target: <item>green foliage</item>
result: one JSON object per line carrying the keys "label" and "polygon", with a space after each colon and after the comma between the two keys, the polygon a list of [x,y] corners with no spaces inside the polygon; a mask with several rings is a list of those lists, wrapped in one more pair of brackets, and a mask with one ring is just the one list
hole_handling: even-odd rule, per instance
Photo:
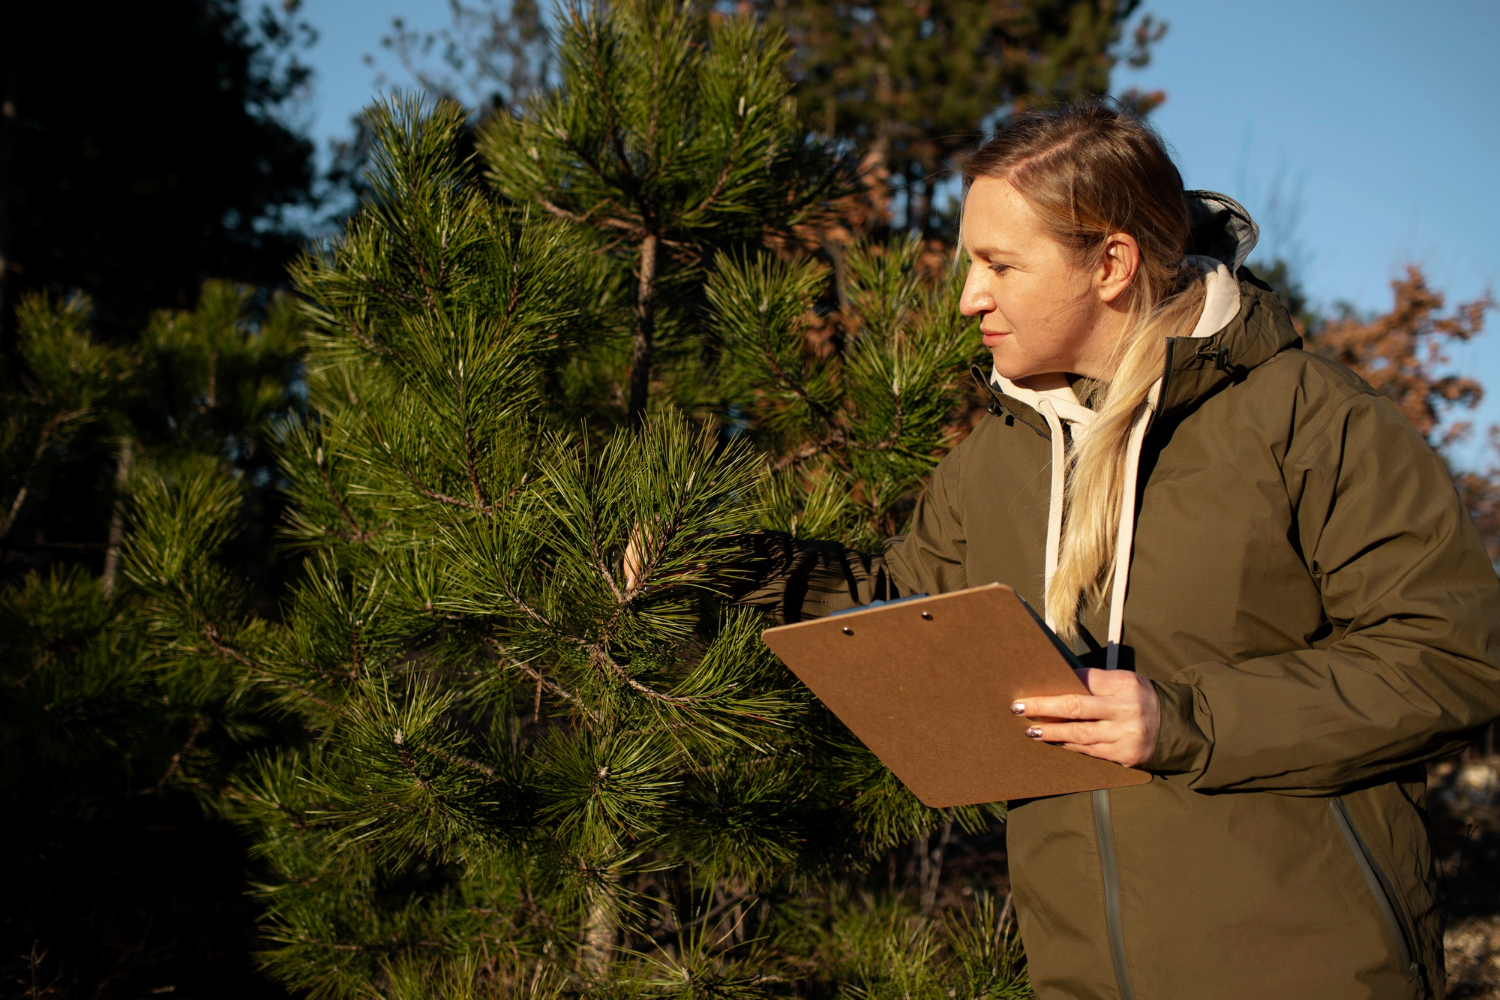
{"label": "green foliage", "polygon": [[[199,696],[294,721],[305,733],[239,769],[215,804],[256,838],[270,972],[316,996],[395,995],[428,977],[451,983],[454,995],[547,991],[759,995],[818,947],[837,914],[818,902],[820,891],[946,818],[923,807],[792,678],[759,641],[760,619],[724,604],[744,574],[741,535],[769,521],[776,498],[804,511],[806,484],[822,476],[857,494],[859,517],[840,506],[829,526],[869,535],[890,520],[950,438],[952,367],[964,356],[950,288],[920,276],[913,244],[861,252],[851,257],[849,335],[837,356],[814,358],[805,334],[825,288],[823,270],[770,257],[721,257],[706,291],[722,356],[711,395],[739,408],[741,434],[659,407],[637,428],[583,421],[553,392],[604,287],[595,245],[573,226],[480,187],[456,154],[463,118],[455,106],[402,100],[372,111],[374,198],[341,239],[298,265],[297,282],[308,299],[307,422],[281,430],[279,452],[292,497],[286,539],[308,554],[277,620],[259,615],[220,557],[233,531],[239,486],[206,462],[143,479],[123,566],[141,598],[163,675],[201,678]],[[822,913],[793,934],[777,899]],[[963,809],[946,817],[977,830],[986,814]],[[623,553],[633,539],[639,558],[627,577]],[[773,474],[771,457],[787,449],[796,457]]]}
{"label": "green foliage", "polygon": [[151,774],[151,765],[164,766],[163,742],[156,732],[164,714],[148,705],[147,679],[141,668],[142,648],[122,625],[118,611],[102,592],[97,580],[75,570],[47,576],[32,574],[0,596],[0,661],[5,673],[3,781],[14,802],[69,774],[95,785],[117,781],[122,788],[130,779],[122,751],[136,756],[141,774]]}
{"label": "green foliage", "polygon": [[489,180],[503,197],[564,220],[636,271],[634,331],[629,358],[628,414],[633,423],[643,418],[653,373],[667,376],[671,398],[690,405],[700,403],[704,344],[694,321],[697,280],[715,251],[794,240],[794,229],[827,216],[828,200],[850,186],[849,167],[799,128],[782,68],[790,54],[783,36],[749,16],[711,17],[696,4],[633,0],[616,5],[572,3],[560,15],[560,86],[535,98],[520,114],[494,113],[481,128],[478,146]]}
{"label": "green foliage", "polygon": [[973,1000],[1020,1000],[1034,995],[1024,975],[1025,960],[1015,926],[1007,912],[997,915],[993,897],[981,895],[973,911],[952,913],[939,923],[898,905],[850,909],[832,928],[830,958],[852,981],[848,994],[858,1000],[939,1000],[961,996]]}
{"label": "green foliage", "polygon": [[[165,961],[185,984],[211,964],[223,975],[236,968],[223,950],[244,939],[238,903],[243,849],[207,824],[198,796],[213,797],[250,749],[283,735],[256,689],[225,655],[224,640],[265,628],[249,614],[268,559],[256,536],[277,477],[269,443],[275,423],[294,412],[299,322],[289,299],[273,299],[258,322],[249,290],[211,281],[194,310],[160,314],[130,349],[100,344],[92,336],[93,311],[86,297],[30,297],[21,303],[18,355],[0,369],[0,569],[5,581],[0,597],[0,746],[5,752],[0,781],[17,826],[16,892],[33,903],[6,916],[0,931],[9,956],[35,951],[33,975],[63,990],[110,982],[137,992],[156,987]],[[134,568],[177,599],[153,608],[120,572],[120,547],[131,497],[159,514],[157,536],[138,540],[154,558]],[[204,575],[191,553],[210,551],[235,569],[233,574]],[[209,873],[232,870],[228,885]],[[153,933],[174,946],[158,950]]]}
{"label": "green foliage", "polygon": [[301,352],[300,323],[294,301],[287,295],[272,296],[258,322],[251,319],[255,296],[251,288],[222,281],[205,282],[194,310],[156,312],[140,340],[141,364],[136,372],[130,417],[143,447],[159,464],[198,455],[217,455],[244,468],[265,464],[274,426],[298,408],[294,390]]}
{"label": "green foliage", "polygon": [[130,356],[122,350],[93,342],[88,329],[89,301],[79,294],[58,302],[41,295],[30,295],[17,306],[19,366],[0,371],[0,544],[9,541],[29,498],[34,501],[37,488],[56,476],[72,445],[91,431],[107,430],[126,390],[132,366]]}
{"label": "green foliage", "polygon": [[919,269],[921,244],[912,239],[856,249],[847,258],[845,334],[841,351],[819,351],[805,334],[820,320],[816,307],[827,273],[814,262],[788,262],[764,255],[750,261],[721,257],[706,289],[722,345],[725,393],[766,448],[775,454],[763,526],[796,534],[838,538],[866,548],[901,529],[906,507],[953,438],[957,386],[976,350],[970,326],[958,312],[958,282],[924,276]]}
{"label": "green foliage", "polygon": [[808,145],[787,101],[790,87],[781,70],[789,54],[783,38],[747,17],[710,18],[692,5],[636,0],[606,12],[602,6],[574,4],[565,10],[561,29],[561,83],[518,116],[497,113],[486,121],[478,144],[491,182],[508,200],[541,206],[554,215],[633,246],[649,234],[670,242],[673,257],[701,264],[705,250],[757,239],[767,230],[784,233],[816,211],[839,177],[825,173],[827,153]]}

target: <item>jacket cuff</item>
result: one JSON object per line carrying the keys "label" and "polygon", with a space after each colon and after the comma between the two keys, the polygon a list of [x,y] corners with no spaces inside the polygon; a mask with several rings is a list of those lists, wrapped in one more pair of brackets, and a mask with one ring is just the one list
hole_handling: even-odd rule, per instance
{"label": "jacket cuff", "polygon": [[1213,740],[1199,725],[1196,709],[1198,693],[1195,687],[1187,683],[1173,681],[1154,681],[1160,712],[1160,726],[1154,752],[1142,769],[1150,772],[1170,774],[1201,771],[1206,765]]}

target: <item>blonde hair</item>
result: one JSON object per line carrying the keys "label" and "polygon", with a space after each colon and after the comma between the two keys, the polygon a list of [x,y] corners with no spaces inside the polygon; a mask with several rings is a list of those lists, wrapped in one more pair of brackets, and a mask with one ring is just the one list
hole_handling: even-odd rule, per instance
{"label": "blonde hair", "polygon": [[1109,383],[1094,388],[1091,403],[1098,414],[1069,457],[1061,552],[1045,598],[1050,615],[1067,638],[1075,632],[1080,605],[1102,606],[1115,562],[1116,530],[1126,469],[1128,439],[1134,417],[1163,371],[1168,336],[1189,336],[1204,306],[1204,283],[1184,259],[1190,236],[1189,210],[1180,174],[1157,135],[1138,118],[1104,101],[1019,114],[970,157],[964,168],[965,186],[980,176],[1007,179],[1038,213],[1050,235],[1071,252],[1078,265],[1092,270],[1102,262],[1106,238],[1115,233],[1129,233],[1140,247],[1140,265],[1126,296],[1127,324],[1111,355]]}

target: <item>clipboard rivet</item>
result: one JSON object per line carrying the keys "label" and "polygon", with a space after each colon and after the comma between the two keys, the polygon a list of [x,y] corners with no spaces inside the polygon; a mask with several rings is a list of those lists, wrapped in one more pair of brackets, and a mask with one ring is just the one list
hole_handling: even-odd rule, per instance
{"label": "clipboard rivet", "polygon": [[932,620],[933,618],[932,614],[927,611],[921,612],[921,617],[925,620]]}
{"label": "clipboard rivet", "polygon": [[853,631],[852,628],[846,626],[842,628],[842,632],[846,635],[853,635]]}

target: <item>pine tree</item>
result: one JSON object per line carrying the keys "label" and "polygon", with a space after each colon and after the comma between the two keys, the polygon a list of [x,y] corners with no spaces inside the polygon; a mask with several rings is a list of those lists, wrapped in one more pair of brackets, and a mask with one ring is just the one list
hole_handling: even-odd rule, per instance
{"label": "pine tree", "polygon": [[[644,418],[654,370],[675,359],[679,383],[700,380],[702,341],[681,308],[716,251],[762,243],[770,234],[791,242],[795,228],[817,219],[828,198],[848,187],[846,166],[799,128],[783,68],[789,54],[783,37],[747,16],[711,17],[690,5],[641,0],[606,11],[603,5],[568,7],[560,27],[560,86],[534,101],[521,115],[494,114],[482,129],[479,146],[495,189],[518,203],[532,204],[586,232],[633,265],[636,281],[627,411],[632,424]],[[663,292],[679,301],[660,303]]]}
{"label": "pine tree", "polygon": [[[732,241],[679,211],[702,191],[683,173],[661,236],[691,249],[679,271],[700,340],[699,395],[719,408],[686,413],[659,401],[634,426],[581,404],[571,386],[638,382],[590,347],[620,312],[617,266],[600,249],[600,221],[633,212],[605,184],[559,213],[515,185],[498,151],[587,106],[618,107],[670,36],[711,64],[723,46],[774,67],[778,40],[747,22],[682,21],[705,35],[665,33],[672,10],[647,6],[581,11],[563,65],[608,38],[618,67],[585,102],[567,92],[488,133],[483,167],[463,159],[463,110],[406,99],[372,111],[371,199],[340,238],[296,268],[308,304],[307,421],[285,429],[278,452],[291,485],[287,541],[306,552],[301,576],[276,620],[257,614],[216,553],[235,531],[234,485],[208,469],[157,480],[136,508],[123,566],[145,601],[159,647],[181,672],[230,677],[303,732],[236,775],[217,806],[256,837],[267,968],[281,982],[318,996],[493,996],[518,994],[823,995],[846,987],[867,996],[1002,997],[1028,994],[1009,918],[987,902],[938,922],[869,866],[931,829],[984,829],[994,810],[926,810],[761,645],[759,617],[726,601],[746,574],[744,532],[771,529],[873,542],[889,530],[951,436],[965,332],[944,274],[923,275],[915,245],[870,248],[852,257],[845,315],[831,316],[828,270],[793,253],[760,215],[778,200],[803,212],[824,176],[783,178],[763,150],[739,204],[755,207]],[[662,105],[660,132],[687,137],[697,102]],[[548,162],[547,183],[561,175],[556,127],[552,147],[520,165]],[[622,557],[631,537],[643,540],[642,564],[628,583]],[[726,123],[753,118],[725,83]]]}
{"label": "pine tree", "polygon": [[88,330],[89,301],[80,294],[56,303],[40,295],[29,295],[18,304],[17,313],[20,329],[16,361],[0,370],[0,555],[7,561],[37,557],[35,536],[29,544],[21,540],[25,519],[47,500],[48,488],[79,446],[89,448],[91,436],[108,435],[126,391],[132,362],[126,352],[93,342]]}
{"label": "pine tree", "polygon": [[[194,469],[216,485],[216,497],[198,497],[200,507],[233,512],[220,527],[253,552],[257,520],[243,500],[264,502],[276,479],[264,441],[292,401],[289,382],[297,353],[288,301],[279,299],[255,322],[248,289],[210,282],[193,310],[158,314],[135,349],[97,343],[88,298],[27,296],[19,306],[18,363],[0,368],[0,480],[6,521],[0,539],[5,584],[0,587],[0,782],[14,823],[12,885],[25,906],[9,907],[0,922],[7,970],[58,995],[137,995],[163,986],[202,991],[220,976],[251,983],[243,940],[242,847],[204,821],[200,802],[256,743],[277,738],[268,715],[231,670],[186,669],[144,629],[138,595],[118,574],[125,501],[141,482],[136,502],[149,507],[160,482]],[[42,513],[64,488],[81,491],[74,508],[93,511],[94,521],[73,528],[83,541],[52,538]],[[263,577],[264,554],[240,550],[229,558],[237,577]],[[175,525],[179,546],[203,545],[202,524]],[[241,995],[236,986],[213,990],[220,995]]]}

